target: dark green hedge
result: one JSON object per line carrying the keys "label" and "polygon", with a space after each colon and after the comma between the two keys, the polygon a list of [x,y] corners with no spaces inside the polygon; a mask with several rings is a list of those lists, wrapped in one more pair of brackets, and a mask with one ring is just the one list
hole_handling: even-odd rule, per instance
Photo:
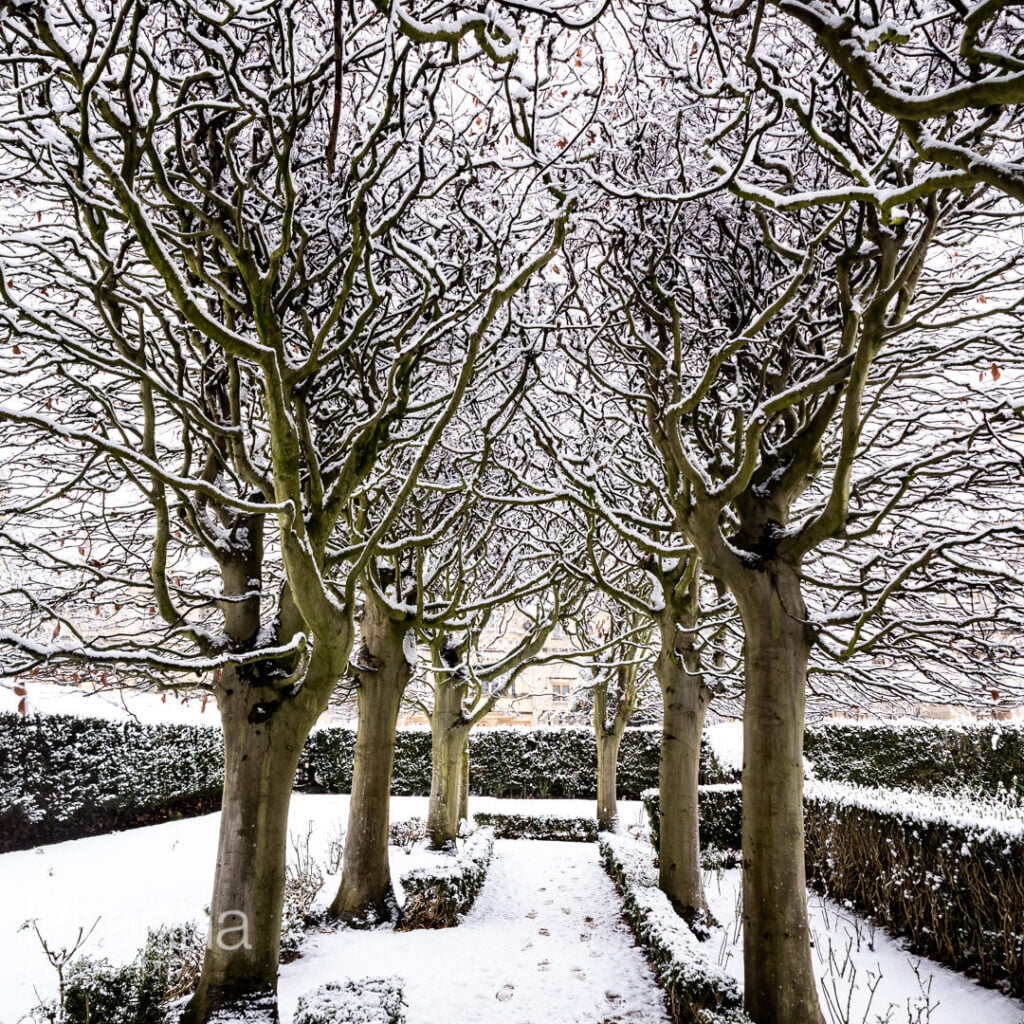
{"label": "dark green hedge", "polygon": [[989,723],[945,725],[910,722],[874,723],[824,722],[807,727],[803,748],[817,778],[867,786],[949,792],[996,793],[1001,787],[1024,797],[1024,725]]}
{"label": "dark green hedge", "polygon": [[[740,783],[700,786],[698,792],[700,844],[702,848],[715,848],[721,850],[738,850],[741,846],[742,804]],[[641,798],[648,817],[653,845],[657,848],[659,840],[659,793],[657,789],[643,791]]]}
{"label": "dark green hedge", "polygon": [[223,776],[222,734],[219,728],[169,724],[147,725],[64,716],[26,716],[0,713],[0,850],[16,849],[219,808]]}
{"label": "dark green hedge", "polygon": [[[503,797],[567,798],[596,799],[596,750],[592,731],[584,728],[548,729],[497,728],[480,728],[470,733],[470,784],[473,794]],[[298,781],[301,786],[335,792],[350,791],[355,731],[346,727],[329,727],[314,732],[307,743]],[[660,739],[659,728],[628,729],[621,744],[618,774],[618,796],[623,799],[638,799],[642,790],[657,786]],[[403,729],[398,732],[392,790],[395,795],[424,795],[430,792],[430,734],[428,729]],[[702,750],[705,781],[720,781],[714,760],[706,747]]]}
{"label": "dark green hedge", "polygon": [[473,815],[477,824],[494,830],[495,837],[502,839],[526,839],[556,841],[593,842],[597,840],[598,832],[596,819],[543,814],[537,815],[480,812]]}

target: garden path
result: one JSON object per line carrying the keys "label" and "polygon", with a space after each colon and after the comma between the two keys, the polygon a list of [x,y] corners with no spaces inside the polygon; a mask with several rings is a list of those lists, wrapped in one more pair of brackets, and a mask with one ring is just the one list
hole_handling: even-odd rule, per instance
{"label": "garden path", "polygon": [[315,936],[306,942],[303,958],[282,968],[280,987],[282,1022],[290,1022],[298,995],[332,978],[395,974],[404,977],[409,1024],[544,1024],[557,1021],[561,1024],[667,1023],[662,994],[621,917],[621,903],[609,878],[599,865],[594,844],[580,843],[498,840],[487,879],[475,906],[456,929],[395,933],[385,929],[363,932],[348,931]]}

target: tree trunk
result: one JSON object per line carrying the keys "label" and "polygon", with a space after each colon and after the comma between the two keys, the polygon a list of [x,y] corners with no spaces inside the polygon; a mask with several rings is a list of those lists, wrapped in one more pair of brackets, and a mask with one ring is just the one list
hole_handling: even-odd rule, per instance
{"label": "tree trunk", "polygon": [[705,714],[709,698],[699,673],[691,674],[683,665],[674,644],[666,649],[664,645],[655,665],[663,700],[663,725],[659,768],[659,885],[678,913],[692,924],[706,914],[707,910],[702,881],[699,830],[698,787],[700,763],[700,747]]}
{"label": "tree trunk", "polygon": [[745,994],[746,1010],[757,1024],[822,1024],[810,950],[804,853],[803,806],[803,736],[806,675],[811,640],[796,569],[775,561],[764,571],[746,573],[742,586],[734,589],[745,630],[745,685],[742,849]]}
{"label": "tree trunk", "polygon": [[612,830],[615,826],[617,815],[617,766],[622,735],[614,731],[609,732],[602,730],[596,737],[597,763],[597,810],[598,828],[603,831]]}
{"label": "tree trunk", "polygon": [[462,798],[464,761],[468,746],[469,724],[465,719],[463,708],[466,684],[457,680],[444,680],[435,687],[434,702],[430,720],[432,735],[431,755],[432,759],[431,786],[428,810],[427,831],[433,849],[442,849],[452,846],[456,840],[464,811]]}
{"label": "tree trunk", "polygon": [[459,797],[459,821],[468,820],[468,804],[470,780],[470,759],[468,737],[468,733],[463,747],[462,762],[462,770],[460,778]]}
{"label": "tree trunk", "polygon": [[693,607],[698,598],[690,586],[680,602],[667,587],[668,602],[658,617],[660,649],[654,666],[663,700],[663,724],[659,768],[659,884],[678,913],[693,925],[708,915],[702,880],[699,835],[698,790],[701,740],[706,710],[712,695],[704,683],[693,630],[696,619]]}
{"label": "tree trunk", "polygon": [[329,911],[352,925],[367,925],[394,918],[396,910],[388,857],[390,792],[399,708],[412,671],[404,653],[405,622],[390,619],[387,608],[368,593],[361,626],[363,640],[358,675],[358,717],[350,807],[339,890]]}
{"label": "tree trunk", "polygon": [[262,703],[244,680],[235,687],[226,682],[221,702],[225,749],[225,776],[214,886],[210,909],[210,934],[199,984],[182,1017],[183,1024],[205,1024],[213,1011],[238,1006],[242,1000],[265,996],[269,1006],[275,1007],[288,828],[287,824],[290,795],[302,746],[317,715],[289,703],[275,708],[273,702]]}

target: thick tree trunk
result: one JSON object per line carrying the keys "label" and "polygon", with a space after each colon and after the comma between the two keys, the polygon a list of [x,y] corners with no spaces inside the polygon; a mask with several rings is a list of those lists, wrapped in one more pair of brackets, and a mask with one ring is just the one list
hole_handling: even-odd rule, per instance
{"label": "thick tree trunk", "polygon": [[598,828],[605,831],[614,829],[617,818],[617,766],[622,736],[621,732],[608,732],[603,729],[596,735],[597,767],[597,810]]}
{"label": "thick tree trunk", "polygon": [[394,918],[396,908],[388,857],[390,790],[400,703],[413,669],[406,659],[403,643],[407,625],[389,618],[387,608],[368,594],[361,626],[363,643],[358,676],[358,719],[350,809],[339,890],[329,911],[356,926]]}
{"label": "thick tree trunk", "polygon": [[[700,763],[700,746],[705,715],[710,696],[698,671],[687,671],[675,642],[663,635],[661,652],[656,662],[656,671],[663,697],[663,726],[659,768],[659,884],[679,914],[692,923],[708,913],[702,882],[699,837],[698,785]],[[672,634],[677,634],[676,624],[671,623]]]}
{"label": "thick tree trunk", "polygon": [[463,813],[463,775],[470,726],[463,713],[463,705],[466,689],[465,683],[457,680],[446,680],[435,686],[434,703],[430,720],[432,735],[431,755],[432,759],[431,786],[428,809],[427,832],[433,849],[449,848],[456,840]]}
{"label": "thick tree trunk", "polygon": [[745,998],[746,1010],[757,1024],[822,1024],[810,950],[804,853],[803,806],[803,738],[806,674],[811,639],[796,569],[776,562],[764,571],[747,573],[742,587],[734,588],[745,630],[745,684],[743,798],[743,895]]}
{"label": "thick tree trunk", "polygon": [[214,1010],[238,1006],[240,1000],[265,996],[269,1006],[275,1007],[287,839],[288,808],[295,773],[303,743],[317,715],[289,704],[275,708],[273,702],[262,703],[244,681],[235,688],[227,684],[221,703],[225,748],[225,778],[214,885],[210,908],[210,933],[199,985],[182,1018],[183,1024],[204,1024]]}

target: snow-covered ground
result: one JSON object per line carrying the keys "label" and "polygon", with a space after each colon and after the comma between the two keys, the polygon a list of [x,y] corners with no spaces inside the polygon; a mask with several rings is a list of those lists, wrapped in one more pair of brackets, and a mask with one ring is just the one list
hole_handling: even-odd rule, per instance
{"label": "snow-covered ground", "polygon": [[[594,844],[499,841],[488,880],[476,906],[457,929],[396,934],[387,930],[312,935],[303,958],[281,968],[282,1024],[289,1024],[297,996],[328,980],[391,973],[405,978],[410,1024],[541,1024],[548,1019],[581,1024],[627,1021],[662,1022],[661,998],[619,918],[618,897],[599,868]],[[96,926],[84,951],[118,963],[130,960],[144,941],[146,928],[203,919],[211,888],[218,814],[0,855],[0,1024],[17,1024],[41,996],[52,997],[56,978],[32,932],[19,927],[32,917],[51,946],[73,942],[78,928]],[[835,982],[844,1001],[852,973],[862,993],[878,973],[882,978],[870,1004],[855,992],[850,1024],[956,1024],[977,1019],[989,1024],[1021,1024],[1024,1006],[929,962],[910,957],[897,944],[836,907],[813,900],[817,957],[827,962],[830,947],[838,964],[848,964]],[[343,828],[349,807],[347,796],[295,794],[290,827],[296,841],[322,860]],[[742,974],[738,926],[734,927],[738,872],[727,872],[707,885],[716,915],[727,926],[717,941],[723,963]],[[472,810],[593,815],[592,801],[472,799]],[[394,819],[426,815],[425,797],[393,798]],[[627,802],[620,806],[624,825],[643,821],[639,804]],[[417,855],[392,852],[395,877],[416,862]],[[930,986],[931,1017],[918,1013],[923,987]],[[898,1012],[885,1016],[889,1002]],[[328,877],[325,891],[338,881]]]}
{"label": "snow-covered ground", "polygon": [[594,844],[497,840],[488,878],[474,907],[457,928],[438,931],[341,933],[318,935],[306,944],[304,957],[282,968],[279,993],[283,1023],[291,1021],[297,997],[340,973],[353,977],[394,973],[404,977],[409,1024],[540,1024],[546,1020],[569,1024],[607,1024],[631,1021],[647,1024],[667,1024],[663,996],[621,916],[621,905],[612,883],[599,865]]}
{"label": "snow-covered ground", "polygon": [[[72,943],[80,926],[87,931],[97,924],[83,952],[118,963],[130,961],[144,942],[147,928],[205,919],[204,912],[211,894],[219,814],[210,815],[0,855],[0,1024],[14,1024],[38,1002],[38,995],[53,996],[56,977],[32,931],[20,926],[34,918],[43,937],[55,948]],[[329,844],[343,831],[348,815],[349,796],[293,794],[289,826],[294,840],[303,845],[312,825],[309,853],[325,863]],[[546,814],[595,815],[592,800],[503,800],[479,797],[472,800],[472,810]],[[392,819],[426,816],[426,797],[392,797]],[[640,821],[643,813],[638,802],[621,802],[619,812],[625,824]],[[411,857],[396,850],[392,873],[397,876],[413,865]],[[385,961],[376,973],[403,973],[398,962],[389,967]],[[595,846],[583,843],[580,847],[596,863]]]}
{"label": "snow-covered ground", "polygon": [[[1024,1002],[1008,998],[932,961],[908,953],[901,943],[838,904],[812,893],[809,904],[814,960],[822,1006],[827,1024],[1020,1024],[1024,1021]],[[734,869],[706,874],[705,883],[709,905],[720,926],[712,940],[717,949],[716,961],[742,983],[743,957],[740,912],[741,870]]]}

